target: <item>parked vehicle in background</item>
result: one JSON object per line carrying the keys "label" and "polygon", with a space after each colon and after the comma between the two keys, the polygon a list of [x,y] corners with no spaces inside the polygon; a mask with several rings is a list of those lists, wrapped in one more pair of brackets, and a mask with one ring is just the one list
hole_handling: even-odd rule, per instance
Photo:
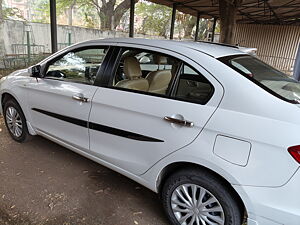
{"label": "parked vehicle in background", "polygon": [[254,57],[234,47],[218,45],[211,43],[198,43],[134,39],[106,39],[89,41],[74,45],[54,54],[32,68],[15,72],[1,80],[0,85],[1,110],[11,137],[18,142],[25,142],[33,135],[40,135],[66,147],[130,178],[159,194],[166,213],[172,225],[206,225],[210,224],[231,225],[241,225],[245,217],[248,225],[273,225],[280,224],[299,225],[300,217],[300,198],[298,192],[300,185],[300,143],[299,139],[300,121],[300,84]]}

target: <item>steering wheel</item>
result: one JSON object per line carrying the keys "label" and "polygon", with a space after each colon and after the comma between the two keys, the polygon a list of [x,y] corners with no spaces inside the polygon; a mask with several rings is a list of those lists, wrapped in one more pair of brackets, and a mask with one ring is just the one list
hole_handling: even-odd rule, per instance
{"label": "steering wheel", "polygon": [[67,77],[65,73],[59,70],[55,70],[51,71],[48,71],[46,75],[46,77],[50,77],[61,78],[65,78]]}

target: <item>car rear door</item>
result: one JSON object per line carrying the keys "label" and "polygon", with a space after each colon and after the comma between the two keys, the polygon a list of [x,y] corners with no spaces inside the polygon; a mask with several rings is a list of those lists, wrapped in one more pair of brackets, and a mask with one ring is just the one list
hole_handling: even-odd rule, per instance
{"label": "car rear door", "polygon": [[[148,45],[147,50],[129,48],[122,48],[116,63],[111,65],[105,73],[110,78],[102,79],[104,82],[95,95],[93,99],[89,123],[90,125],[90,149],[93,154],[105,161],[131,173],[139,175],[145,172],[158,161],[169,154],[191,143],[199,134],[216,109],[223,95],[223,90],[220,84],[206,71],[194,61],[181,55],[168,51],[155,48],[150,48]],[[174,88],[169,90],[167,94],[158,94],[122,88],[118,88],[114,77],[121,77],[118,74],[122,68],[126,67],[122,61],[122,57],[130,54],[130,50],[147,54],[163,54],[170,61],[174,60],[172,66],[181,65],[176,70],[172,69],[173,77],[171,81]],[[204,94],[204,98],[198,101],[197,97],[201,96],[201,90]],[[170,64],[165,67],[169,68]]]}
{"label": "car rear door", "polygon": [[93,84],[97,74],[100,70],[101,66],[105,64],[106,57],[108,50],[108,46],[87,46],[68,51],[52,59],[44,65],[44,78],[32,79],[28,86],[28,106],[31,113],[31,118],[32,124],[39,133],[43,135],[63,142],[73,147],[83,150],[88,151],[89,147],[88,123],[88,119],[91,108],[91,101],[98,87]]}

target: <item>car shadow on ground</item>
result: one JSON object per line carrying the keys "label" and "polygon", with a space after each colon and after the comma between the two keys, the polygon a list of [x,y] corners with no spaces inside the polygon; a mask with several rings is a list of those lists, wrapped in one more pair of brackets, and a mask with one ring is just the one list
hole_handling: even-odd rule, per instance
{"label": "car shadow on ground", "polygon": [[157,195],[133,181],[119,174],[73,152],[41,137],[35,137],[28,143],[20,144],[13,141],[6,130],[2,117],[0,117],[0,178],[1,182],[0,189],[0,225],[7,224],[29,225],[34,224],[85,224],[126,225],[130,224],[139,225],[168,225]]}

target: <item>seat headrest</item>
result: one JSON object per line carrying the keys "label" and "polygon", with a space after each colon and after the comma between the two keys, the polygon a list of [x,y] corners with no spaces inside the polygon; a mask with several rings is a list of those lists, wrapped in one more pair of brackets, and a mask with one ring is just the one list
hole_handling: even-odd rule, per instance
{"label": "seat headrest", "polygon": [[153,60],[154,58],[154,63],[160,65],[164,65],[168,64],[168,60],[166,56],[158,55],[154,55]]}
{"label": "seat headrest", "polygon": [[128,79],[132,79],[139,78],[142,76],[142,73],[140,65],[138,61],[135,57],[126,57],[124,60],[124,71],[125,75]]}

